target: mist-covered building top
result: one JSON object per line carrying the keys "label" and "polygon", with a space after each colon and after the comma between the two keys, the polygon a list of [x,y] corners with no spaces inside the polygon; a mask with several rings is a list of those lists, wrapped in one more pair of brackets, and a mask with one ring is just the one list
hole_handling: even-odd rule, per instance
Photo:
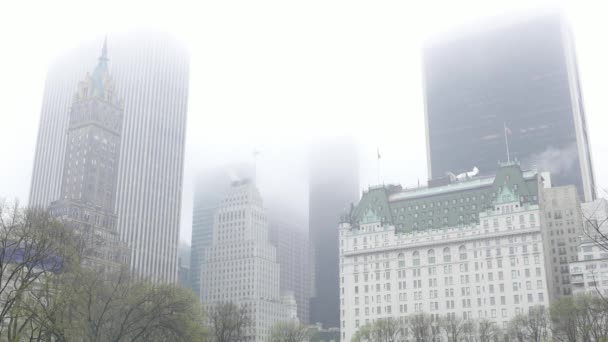
{"label": "mist-covered building top", "polygon": [[525,169],[535,168],[551,172],[552,182],[556,186],[574,184],[582,200],[591,202],[595,197],[595,185],[588,134],[574,43],[569,25],[560,12],[548,12],[540,15],[532,14],[515,18],[499,18],[476,29],[462,32],[450,32],[450,36],[429,40],[423,50],[423,65],[429,178],[443,177],[447,172],[460,173],[477,166],[483,176],[492,174],[499,158],[505,155],[505,133],[508,137],[511,158],[517,158]]}

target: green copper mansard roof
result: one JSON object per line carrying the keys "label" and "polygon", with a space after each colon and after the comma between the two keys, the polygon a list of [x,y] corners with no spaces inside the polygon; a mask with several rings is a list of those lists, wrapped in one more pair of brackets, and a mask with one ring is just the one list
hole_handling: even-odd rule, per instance
{"label": "green copper mansard roof", "polygon": [[397,231],[408,232],[459,226],[479,223],[479,213],[503,202],[508,202],[518,198],[523,203],[537,204],[540,178],[539,174],[535,171],[522,171],[519,165],[515,163],[507,163],[499,167],[495,176],[487,177],[479,177],[457,181],[452,181],[445,185],[430,187],[421,187],[413,189],[404,189],[396,185],[373,187],[364,193],[359,203],[350,211],[350,223],[356,226],[370,220],[370,210],[384,224],[394,225]]}

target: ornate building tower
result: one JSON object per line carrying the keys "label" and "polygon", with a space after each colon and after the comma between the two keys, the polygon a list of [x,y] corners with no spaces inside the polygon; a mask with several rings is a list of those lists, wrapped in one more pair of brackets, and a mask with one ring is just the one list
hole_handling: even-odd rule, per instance
{"label": "ornate building tower", "polygon": [[125,245],[120,242],[116,226],[117,218],[115,211],[116,192],[123,111],[123,103],[115,94],[114,85],[108,70],[107,45],[105,41],[96,69],[79,83],[77,91],[74,97],[70,113],[61,186],[61,197],[52,203],[50,209],[53,215],[61,218],[85,240],[85,258],[84,263],[97,268],[101,271],[126,265],[128,259]]}
{"label": "ornate building tower", "polygon": [[[108,46],[112,52],[112,78],[117,88],[103,106],[109,106],[115,101],[114,96],[123,99],[121,129],[119,160],[114,161],[118,164],[115,204],[116,224],[120,237],[130,248],[130,269],[135,276],[157,283],[177,283],[179,226],[180,222],[189,80],[189,53],[186,45],[169,33],[154,31],[134,31],[127,33],[114,33]],[[46,209],[54,201],[63,196],[61,185],[65,174],[67,135],[73,103],[74,90],[97,57],[97,44],[86,42],[63,54],[49,68],[43,97],[28,206]],[[90,76],[99,86],[108,61],[101,61],[98,74]]]}

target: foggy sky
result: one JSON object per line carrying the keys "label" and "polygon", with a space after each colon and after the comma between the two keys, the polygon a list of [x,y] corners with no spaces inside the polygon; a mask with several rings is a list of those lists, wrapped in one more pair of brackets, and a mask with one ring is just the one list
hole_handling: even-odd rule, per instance
{"label": "foggy sky", "polygon": [[[376,148],[381,150],[380,179],[386,183],[400,183],[408,187],[427,180],[421,71],[421,42],[432,33],[446,32],[467,22],[527,6],[528,1],[429,1],[417,6],[403,2],[310,1],[299,3],[277,1],[193,3],[174,0],[164,5],[152,2],[108,0],[91,9],[87,2],[73,1],[41,2],[35,6],[16,1],[0,5],[0,30],[2,34],[0,60],[0,116],[0,144],[2,151],[0,174],[0,197],[27,202],[45,77],[48,66],[65,51],[108,34],[144,27],[167,30],[187,42],[191,50],[191,81],[180,241],[190,241],[193,178],[197,170],[230,162],[252,162],[252,150],[259,149],[258,172],[260,186],[274,199],[285,197],[289,209],[307,211],[307,144],[325,136],[356,135],[361,145],[361,178],[363,187],[377,182]],[[602,131],[607,125],[608,102],[603,85],[608,77],[608,49],[603,43],[608,27],[601,8],[564,2],[564,7],[573,24],[597,184],[608,187],[608,161],[603,152],[608,149],[608,135]]]}

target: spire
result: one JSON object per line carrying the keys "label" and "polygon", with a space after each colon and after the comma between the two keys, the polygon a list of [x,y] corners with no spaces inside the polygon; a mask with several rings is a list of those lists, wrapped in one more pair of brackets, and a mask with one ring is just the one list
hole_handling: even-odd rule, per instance
{"label": "spire", "polygon": [[98,59],[98,63],[91,76],[92,82],[93,83],[92,90],[92,95],[97,96],[104,97],[105,91],[103,81],[109,72],[108,69],[107,44],[107,35],[105,36],[101,54]]}
{"label": "spire", "polygon": [[101,56],[99,58],[100,62],[101,60],[108,61],[107,54],[107,33],[106,36],[104,38],[104,42],[103,44]]}

